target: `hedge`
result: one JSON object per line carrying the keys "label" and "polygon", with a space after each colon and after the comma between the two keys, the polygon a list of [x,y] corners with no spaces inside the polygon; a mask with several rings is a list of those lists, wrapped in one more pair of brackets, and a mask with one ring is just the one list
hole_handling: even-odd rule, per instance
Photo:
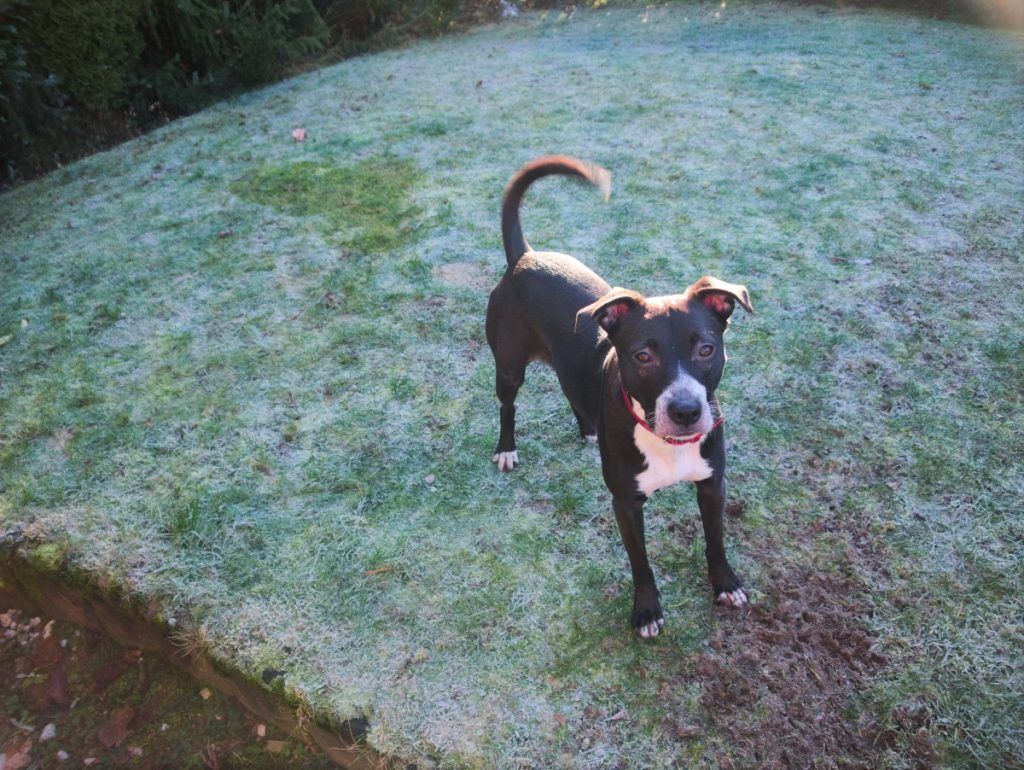
{"label": "hedge", "polygon": [[195,110],[234,91],[279,78],[297,64],[321,57],[338,58],[363,50],[379,37],[391,41],[400,35],[437,33],[447,28],[458,14],[494,15],[499,9],[498,0],[0,0],[0,184],[44,172],[77,156],[144,131],[152,125]]}

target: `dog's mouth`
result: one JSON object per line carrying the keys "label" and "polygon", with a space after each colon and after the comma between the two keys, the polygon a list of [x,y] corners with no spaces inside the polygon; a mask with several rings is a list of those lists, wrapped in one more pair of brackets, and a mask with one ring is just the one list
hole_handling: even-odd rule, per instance
{"label": "dog's mouth", "polygon": [[694,428],[689,430],[680,430],[678,425],[672,424],[672,428],[667,430],[658,425],[656,411],[653,410],[645,412],[644,416],[647,424],[653,428],[652,432],[662,439],[687,439],[702,433],[697,427],[702,421],[698,421]]}
{"label": "dog's mouth", "polygon": [[664,440],[685,440],[708,433],[721,417],[720,411],[713,402],[706,402],[706,408],[699,419],[691,426],[684,428],[671,420],[665,419],[660,424],[657,418],[657,410],[645,411],[645,418],[648,425],[652,426],[654,433]]}
{"label": "dog's mouth", "polygon": [[669,439],[685,439],[702,434],[702,431],[693,430],[695,431],[680,432],[670,433],[659,437]]}

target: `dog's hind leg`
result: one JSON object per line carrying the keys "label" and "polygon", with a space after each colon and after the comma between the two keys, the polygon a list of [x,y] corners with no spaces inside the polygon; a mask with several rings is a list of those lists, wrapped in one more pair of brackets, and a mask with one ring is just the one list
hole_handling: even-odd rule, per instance
{"label": "dog's hind leg", "polygon": [[500,471],[512,471],[519,463],[515,439],[515,400],[525,377],[526,365],[533,359],[548,357],[546,348],[530,327],[514,312],[508,311],[512,304],[507,285],[503,280],[492,294],[488,310],[486,329],[488,342],[494,355],[496,392],[500,405],[500,431],[498,444],[492,459]]}
{"label": "dog's hind leg", "polygon": [[574,407],[572,410],[578,424],[581,436],[584,439],[593,442],[597,441],[596,429],[593,424],[577,411]]}
{"label": "dog's hind leg", "polygon": [[496,359],[496,391],[500,404],[500,431],[498,444],[492,460],[502,472],[513,470],[519,462],[515,439],[515,401],[518,391],[524,380],[526,363],[503,364]]}
{"label": "dog's hind leg", "polygon": [[577,406],[585,404],[584,391],[579,375],[579,370],[582,365],[580,361],[563,357],[555,357],[552,361],[552,365],[555,370],[564,393],[569,403],[578,425],[581,437],[587,440],[597,442],[596,427],[593,419],[586,416]]}

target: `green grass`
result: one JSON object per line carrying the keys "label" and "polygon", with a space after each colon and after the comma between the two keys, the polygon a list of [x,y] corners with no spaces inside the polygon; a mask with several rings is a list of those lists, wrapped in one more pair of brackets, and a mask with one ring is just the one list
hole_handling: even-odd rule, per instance
{"label": "green grass", "polygon": [[[492,365],[482,331],[487,294],[503,268],[497,214],[503,184],[523,161],[552,150],[594,159],[614,172],[610,204],[578,186],[548,180],[529,192],[522,219],[532,245],[574,253],[613,283],[653,294],[678,291],[706,272],[749,286],[757,314],[735,321],[722,396],[730,426],[730,494],[746,507],[727,527],[731,557],[765,607],[774,573],[803,567],[852,579],[872,609],[860,619],[889,661],[846,706],[852,726],[871,721],[884,733],[871,754],[875,767],[911,767],[914,730],[922,728],[940,767],[997,767],[1024,763],[1021,603],[1024,313],[1015,297],[1024,246],[1021,36],[886,12],[684,3],[661,7],[547,15],[347,62],[217,106],[0,196],[0,524],[45,545],[41,563],[72,562],[106,584],[207,629],[211,654],[250,678],[269,666],[289,672],[277,685],[327,720],[366,717],[371,747],[428,766],[742,766],[745,756],[701,706],[706,683],[687,674],[726,621],[711,610],[692,491],[664,491],[648,505],[650,548],[669,614],[667,635],[645,645],[629,634],[630,577],[592,446],[583,446],[551,372],[531,367],[520,400],[520,471],[501,477],[489,462],[498,431]],[[920,701],[930,718],[907,729],[899,716]],[[667,723],[698,724],[702,734],[681,741]],[[772,716],[769,700],[751,709],[754,724]]]}
{"label": "green grass", "polygon": [[416,212],[405,200],[422,173],[411,161],[392,158],[373,158],[362,161],[352,168],[340,168],[320,162],[304,161],[279,166],[269,165],[257,169],[232,185],[232,191],[244,199],[269,206],[294,217],[322,217],[326,237],[340,239],[341,243],[368,252],[380,252],[395,249],[408,239]]}

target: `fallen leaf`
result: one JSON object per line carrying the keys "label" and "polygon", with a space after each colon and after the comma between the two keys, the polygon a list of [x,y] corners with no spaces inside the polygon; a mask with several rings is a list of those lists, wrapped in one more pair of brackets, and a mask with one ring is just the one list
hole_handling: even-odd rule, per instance
{"label": "fallen leaf", "polygon": [[55,705],[62,709],[66,709],[70,703],[68,679],[67,674],[62,665],[58,665],[51,673],[47,681],[45,693],[47,699]]}
{"label": "fallen leaf", "polygon": [[624,709],[620,709],[617,713],[610,717],[608,721],[613,722],[624,720],[628,717],[627,711]]}
{"label": "fallen leaf", "polygon": [[200,754],[204,766],[209,770],[217,770],[235,766],[231,760],[231,756],[244,745],[244,741],[237,739],[226,739],[207,745]]}
{"label": "fallen leaf", "polygon": [[39,640],[31,654],[31,659],[34,666],[38,669],[48,669],[54,666],[62,660],[63,656],[63,652],[58,639],[55,635],[45,635]]}
{"label": "fallen leaf", "polygon": [[726,514],[733,516],[742,516],[746,509],[746,500],[733,500],[726,505],[725,510]]}
{"label": "fallen leaf", "polygon": [[21,740],[15,738],[12,742],[3,747],[2,753],[6,758],[4,766],[4,770],[20,770],[28,766],[32,762],[31,751],[33,744],[31,738],[25,738]]}
{"label": "fallen leaf", "polygon": [[673,727],[673,731],[676,737],[682,739],[691,739],[699,737],[703,734],[703,730],[700,726],[692,725],[682,722],[677,722]]}
{"label": "fallen leaf", "polygon": [[286,746],[286,742],[282,740],[268,740],[266,743],[266,750],[272,754],[277,754],[282,752]]}
{"label": "fallen leaf", "polygon": [[126,738],[129,732],[128,727],[135,715],[134,710],[130,705],[111,711],[105,724],[100,727],[97,733],[98,740],[107,748],[112,748],[120,745]]}

